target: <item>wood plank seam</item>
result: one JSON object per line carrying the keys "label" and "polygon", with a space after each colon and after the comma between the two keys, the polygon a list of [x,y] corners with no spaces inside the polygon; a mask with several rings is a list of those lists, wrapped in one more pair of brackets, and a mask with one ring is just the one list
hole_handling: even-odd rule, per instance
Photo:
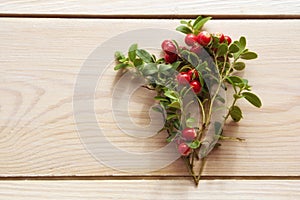
{"label": "wood plank seam", "polygon": [[[127,14],[129,15],[119,14],[112,15],[106,14],[52,14],[42,13],[38,14],[16,13],[0,13],[0,17],[23,18],[65,18],[88,19],[193,19],[197,17],[199,15],[188,15],[184,14],[174,15],[137,15]],[[267,14],[259,15],[251,14],[247,14],[243,15],[208,15],[214,18],[212,19],[222,19],[226,20],[233,19],[239,20],[248,19],[272,20],[279,19],[300,19],[300,14]],[[207,15],[202,15],[205,16]]]}

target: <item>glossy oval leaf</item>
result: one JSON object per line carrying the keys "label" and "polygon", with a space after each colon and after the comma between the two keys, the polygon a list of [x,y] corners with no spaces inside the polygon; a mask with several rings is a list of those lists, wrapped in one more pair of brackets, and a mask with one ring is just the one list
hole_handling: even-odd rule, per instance
{"label": "glossy oval leaf", "polygon": [[191,29],[187,27],[182,25],[183,26],[178,26],[176,29],[176,30],[181,32],[185,34],[193,33],[192,32],[192,30]]}
{"label": "glossy oval leaf", "polygon": [[253,93],[249,92],[243,92],[242,94],[247,101],[253,105],[259,108],[260,107],[262,106],[262,103],[258,96]]}
{"label": "glossy oval leaf", "polygon": [[234,66],[233,66],[235,70],[240,71],[244,69],[245,69],[245,63],[243,62],[238,62],[234,63]]}
{"label": "glossy oval leaf", "polygon": [[229,112],[230,115],[232,119],[236,122],[240,121],[241,120],[243,116],[242,117],[242,112],[240,108],[237,106],[232,106]]}
{"label": "glossy oval leaf", "polygon": [[256,59],[257,58],[257,54],[255,52],[251,52],[249,51],[247,52],[246,52],[242,54],[241,53],[241,58],[247,60]]}

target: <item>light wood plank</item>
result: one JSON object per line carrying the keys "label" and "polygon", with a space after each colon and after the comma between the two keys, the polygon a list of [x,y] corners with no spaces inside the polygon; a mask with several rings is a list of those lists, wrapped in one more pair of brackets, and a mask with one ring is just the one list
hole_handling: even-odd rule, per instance
{"label": "light wood plank", "polygon": [[217,0],[212,1],[208,0],[197,1],[197,0],[188,1],[172,0],[160,1],[156,0],[152,1],[148,0],[142,1],[130,1],[114,0],[116,1],[103,0],[99,1],[95,0],[85,0],[63,1],[53,0],[55,1],[44,0],[34,1],[26,0],[14,1],[4,0],[0,2],[0,13],[34,14],[84,14],[89,15],[93,14],[102,15],[180,15],[196,15],[200,14],[207,15],[275,15],[280,14],[289,15],[300,14],[300,5],[299,1],[289,0],[284,1],[274,0],[258,1],[260,0],[242,1],[225,0],[221,2]]}
{"label": "light wood plank", "polygon": [[107,180],[103,181],[0,181],[0,190],[1,198],[8,200],[15,199],[29,200],[42,199],[70,199],[74,200],[79,199],[138,199],[136,200],[145,199],[198,199],[218,199],[227,200],[242,199],[249,200],[247,199],[295,200],[300,198],[300,181],[283,181],[275,180],[271,181],[221,180],[205,180],[201,181],[199,187],[195,188],[190,181],[182,180],[148,180],[114,181]]}
{"label": "light wood plank", "polygon": [[[0,88],[1,92],[0,103],[1,108],[0,117],[0,176],[87,175],[111,175],[126,174],[106,167],[95,160],[82,146],[76,131],[76,127],[73,115],[72,97],[77,74],[84,61],[95,48],[113,35],[138,28],[154,27],[158,26],[174,30],[179,21],[159,20],[104,20],[96,19],[92,20],[78,19],[20,19],[8,18],[1,20],[0,42],[1,46],[0,61]],[[249,48],[258,52],[260,58],[256,61],[249,62],[249,66],[245,72],[245,77],[249,78],[254,89],[262,98],[264,105],[262,109],[254,109],[246,103],[239,104],[245,110],[244,119],[239,125],[231,124],[225,131],[227,135],[238,136],[246,139],[245,143],[223,142],[223,146],[213,152],[210,156],[204,174],[212,176],[238,176],[269,175],[292,176],[300,174],[300,154],[298,154],[300,141],[300,83],[299,62],[300,44],[298,37],[300,30],[300,20],[266,20],[262,21],[256,20],[241,21],[237,20],[216,20],[209,23],[206,27],[209,31],[223,31],[235,38],[241,35],[246,35],[249,41]],[[96,108],[98,118],[105,121],[100,125],[107,129],[109,137],[117,146],[134,151],[150,151],[164,144],[163,136],[155,137],[152,142],[142,141],[138,144],[133,139],[121,133],[113,122],[109,105],[111,98],[109,91],[116,74],[111,68],[103,73],[106,81],[106,92],[97,91]],[[187,175],[184,163],[180,160],[170,166],[157,172],[147,173],[141,175]],[[134,102],[142,108],[146,106],[140,102]],[[145,115],[146,111],[135,110]],[[148,103],[152,101],[149,97]]]}

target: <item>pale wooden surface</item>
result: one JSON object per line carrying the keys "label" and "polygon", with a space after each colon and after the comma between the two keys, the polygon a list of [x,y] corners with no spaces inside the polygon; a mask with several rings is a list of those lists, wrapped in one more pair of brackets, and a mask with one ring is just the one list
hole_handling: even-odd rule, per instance
{"label": "pale wooden surface", "polygon": [[192,0],[188,1],[176,0],[167,0],[165,1],[153,0],[133,1],[113,0],[76,0],[70,1],[52,0],[41,0],[37,1],[25,0],[14,1],[6,0],[2,0],[0,3],[0,13],[29,14],[73,14],[78,15],[82,14],[87,15],[133,15],[174,15],[212,15],[237,15],[241,16],[246,15],[271,15],[275,16],[279,14],[282,15],[300,15],[300,2],[295,0],[287,0],[283,1],[275,0],[267,0],[263,1],[257,0],[245,1],[223,0],[224,1],[212,0]]}
{"label": "pale wooden surface", "polygon": [[300,181],[268,181],[246,180],[203,180],[198,188],[191,186],[191,182],[186,180],[141,180],[137,181],[131,180],[119,180],[117,181],[105,180],[103,181],[0,181],[0,189],[1,199],[9,200],[16,199],[28,200],[45,199],[80,200],[85,199],[89,200],[100,199],[106,200],[115,199],[137,199],[135,200],[147,199],[151,200],[155,199],[159,199],[174,200],[172,199],[196,200],[200,199],[205,200],[210,199],[219,200],[252,200],[256,199],[271,200],[296,200],[300,198]]}
{"label": "pale wooden surface", "polygon": [[[261,96],[264,104],[262,109],[254,109],[245,102],[240,104],[245,112],[244,119],[239,125],[229,124],[225,131],[227,135],[238,136],[246,139],[245,143],[226,142],[210,155],[199,188],[194,188],[181,159],[166,168],[155,172],[133,174],[113,170],[98,162],[86,151],[79,140],[73,115],[72,98],[76,77],[85,59],[103,42],[120,33],[138,28],[157,27],[174,30],[178,22],[169,19],[200,15],[212,15],[219,18],[300,18],[300,2],[292,0],[240,1],[227,0],[223,1],[181,1],[177,0],[157,1],[87,0],[57,1],[41,0],[37,1],[21,0],[16,1],[0,0],[0,153],[0,199],[183,199],[300,199],[300,157],[299,153],[300,135],[300,65],[300,43],[298,37],[300,30],[300,20],[215,20],[206,25],[208,31],[221,31],[234,37],[245,35],[249,40],[250,48],[259,53],[259,59],[250,63],[244,75],[251,80],[254,91]],[[96,105],[97,119],[104,121],[101,126],[108,130],[107,137],[116,145],[130,151],[150,151],[164,145],[162,134],[149,141],[144,140],[137,144],[135,139],[127,137],[118,130],[110,113],[111,88],[116,74],[111,68],[104,73],[104,80],[99,82],[96,92]],[[140,90],[130,104],[130,114],[134,117],[133,121],[142,125],[148,122],[147,111],[152,101]],[[164,20],[144,20],[100,19],[105,17],[114,18],[167,18]],[[87,17],[96,19],[75,19],[66,17]],[[24,17],[60,17],[56,18],[22,18]],[[4,16],[16,16],[8,19]],[[144,104],[140,99],[147,100]],[[58,176],[55,180],[52,176]]]}
{"label": "pale wooden surface", "polygon": [[[114,35],[122,32],[140,28],[160,26],[172,30],[178,24],[178,20],[132,20],[38,19],[2,18],[0,36],[1,41],[0,68],[1,72],[0,123],[1,127],[0,148],[0,176],[61,176],[83,175],[96,176],[125,174],[106,167],[95,160],[82,146],[77,134],[73,115],[72,98],[76,76],[85,59],[100,44]],[[300,20],[250,20],[246,21],[234,20],[213,20],[205,27],[211,32],[221,30],[235,38],[240,35],[245,35],[249,41],[249,48],[259,53],[259,60],[250,62],[244,76],[249,78],[255,92],[261,96],[264,104],[263,109],[255,109],[246,103],[240,104],[245,111],[244,118],[238,126],[231,123],[224,133],[228,135],[238,136],[246,139],[245,143],[223,142],[223,146],[210,155],[204,175],[215,176],[300,176],[300,157],[299,153],[300,135],[300,83],[299,62],[300,44],[298,37],[300,30]],[[96,91],[96,104],[97,118],[106,122],[100,125],[110,132],[109,137],[117,145],[133,150],[150,150],[162,145],[163,140],[154,137],[154,142],[143,141],[137,145],[133,140],[120,132],[113,122],[110,114],[112,109],[109,103],[111,97],[109,91],[116,73],[111,69],[104,72],[105,78],[102,89]],[[184,163],[180,160],[165,169],[155,172],[139,175],[187,175]],[[141,102],[134,102],[142,108]],[[142,111],[136,109],[137,114]]]}

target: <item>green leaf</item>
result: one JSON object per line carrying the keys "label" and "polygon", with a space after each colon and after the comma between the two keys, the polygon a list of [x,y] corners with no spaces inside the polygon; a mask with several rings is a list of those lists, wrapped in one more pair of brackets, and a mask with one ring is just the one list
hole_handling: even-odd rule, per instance
{"label": "green leaf", "polygon": [[172,64],[172,68],[175,70],[180,66],[181,62],[182,61],[177,61],[173,63]]}
{"label": "green leaf", "polygon": [[176,28],[176,30],[181,32],[185,34],[193,33],[191,32],[193,31],[189,28],[185,26],[180,26]]}
{"label": "green leaf", "polygon": [[196,120],[194,119],[196,118],[190,117],[186,120],[186,126],[190,128],[194,127],[193,126],[193,122],[194,124]]}
{"label": "green leaf", "polygon": [[230,109],[229,113],[232,119],[236,122],[240,121],[241,120],[243,116],[242,117],[242,112],[240,108],[237,106],[232,106]]}
{"label": "green leaf", "polygon": [[145,62],[147,63],[151,63],[153,62],[153,58],[152,58],[151,54],[149,54],[146,50],[142,49],[137,49],[136,51],[136,55],[140,58]]}
{"label": "green leaf", "polygon": [[164,72],[169,70],[172,69],[172,65],[160,64],[159,67],[159,72]]}
{"label": "green leaf", "polygon": [[170,114],[167,116],[167,120],[174,119],[172,118],[177,118],[179,117],[175,114]]}
{"label": "green leaf", "polygon": [[188,22],[184,20],[182,20],[181,19],[180,24],[187,25],[188,25]]}
{"label": "green leaf", "polygon": [[164,97],[158,96],[154,97],[155,100],[164,101],[169,102],[169,100]]}
{"label": "green leaf", "polygon": [[225,99],[220,95],[219,94],[216,96],[216,100],[218,100],[223,103],[225,103]]}
{"label": "green leaf", "polygon": [[246,38],[243,36],[241,36],[239,40],[239,43],[243,50],[246,46]]}
{"label": "green leaf", "polygon": [[240,50],[237,44],[234,43],[230,45],[229,48],[229,52],[231,53],[235,53],[239,51]]}
{"label": "green leaf", "polygon": [[251,52],[249,51],[247,52],[246,52],[242,54],[241,53],[241,58],[247,60],[256,59],[257,58],[257,54],[255,52]]}
{"label": "green leaf", "polygon": [[194,53],[192,52],[190,52],[188,56],[188,62],[194,67],[196,67],[198,65],[199,61],[200,61],[198,56]]}
{"label": "green leaf", "polygon": [[222,131],[222,124],[221,123],[216,121],[214,124],[215,131],[215,135],[220,135]]}
{"label": "green leaf", "polygon": [[227,77],[227,81],[229,79],[232,81],[229,83],[232,83],[236,85],[243,84],[244,83],[243,79],[238,76],[231,76]]}
{"label": "green leaf", "polygon": [[167,138],[167,142],[169,142],[169,143],[173,141],[176,137],[178,133],[179,132],[172,132],[170,136]]}
{"label": "green leaf", "polygon": [[199,31],[207,21],[208,21],[213,17],[207,17],[205,18],[204,18],[197,22],[193,27],[195,30]]}
{"label": "green leaf", "polygon": [[157,106],[153,106],[152,109],[153,110],[160,113],[163,113],[163,111],[161,107]]}
{"label": "green leaf", "polygon": [[135,67],[139,66],[143,64],[143,61],[140,59],[135,59],[133,62]]}
{"label": "green leaf", "polygon": [[177,101],[175,101],[170,104],[168,106],[173,108],[180,109],[181,109],[181,106],[179,102]]}
{"label": "green leaf", "polygon": [[234,66],[233,66],[235,70],[241,71],[242,70],[245,68],[245,63],[243,62],[238,62],[234,63]]}
{"label": "green leaf", "polygon": [[193,26],[194,28],[196,24],[199,23],[200,20],[204,18],[202,16],[198,16],[195,20],[193,24]]}
{"label": "green leaf", "polygon": [[194,140],[193,142],[189,143],[187,143],[188,146],[193,149],[197,149],[200,145],[202,143],[198,140]]}
{"label": "green leaf", "polygon": [[248,92],[243,92],[242,94],[246,100],[252,104],[253,105],[259,108],[260,107],[262,106],[262,103],[258,96],[252,93]]}
{"label": "green leaf", "polygon": [[119,69],[128,67],[129,65],[124,63],[121,63],[117,64],[114,68],[114,70],[119,70]]}
{"label": "green leaf", "polygon": [[179,96],[176,92],[171,90],[167,90],[164,94],[165,96],[171,99],[178,100],[178,96]]}
{"label": "green leaf", "polygon": [[128,52],[128,56],[131,61],[134,61],[136,57],[137,44],[132,44],[129,49]]}
{"label": "green leaf", "polygon": [[115,55],[116,60],[120,61],[121,59],[125,58],[124,54],[122,52],[118,51],[117,52],[116,50]]}
{"label": "green leaf", "polygon": [[218,56],[222,56],[226,55],[226,54],[228,50],[228,45],[225,43],[221,43],[223,44],[219,45],[217,52],[217,53]]}
{"label": "green leaf", "polygon": [[180,57],[186,59],[184,60],[188,60],[188,57],[190,53],[188,50],[182,50],[180,53]]}
{"label": "green leaf", "polygon": [[148,64],[143,68],[142,73],[146,76],[154,74],[158,72],[157,65],[154,63],[150,63]]}

